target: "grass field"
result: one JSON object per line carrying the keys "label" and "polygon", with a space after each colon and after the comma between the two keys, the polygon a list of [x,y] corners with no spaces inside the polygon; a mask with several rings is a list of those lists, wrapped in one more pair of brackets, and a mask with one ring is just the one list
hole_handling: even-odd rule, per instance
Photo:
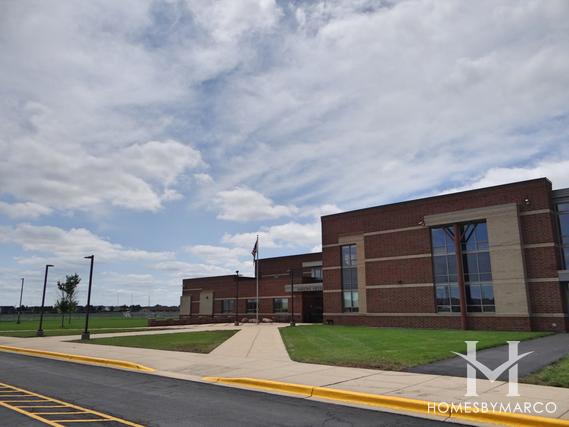
{"label": "grass field", "polygon": [[130,336],[106,338],[98,338],[87,341],[77,340],[76,342],[91,344],[96,344],[153,349],[188,352],[203,353],[209,353],[226,340],[235,334],[239,330],[222,330],[220,331],[211,331],[189,332],[161,334]]}
{"label": "grass field", "polygon": [[352,326],[336,326],[314,325],[281,328],[280,331],[289,354],[293,360],[301,362],[392,370],[402,370],[409,367],[425,364],[455,356],[450,351],[466,352],[465,340],[479,341],[478,350],[503,344],[510,340],[525,340],[545,335],[549,333],[528,332],[478,331],[380,328]]}
{"label": "grass field", "polygon": [[[122,328],[143,327],[147,327],[147,318],[102,317],[92,316],[89,320],[89,328]],[[23,320],[19,325],[14,322],[10,322],[4,321],[0,322],[0,335],[3,331],[26,330],[37,330],[39,323],[39,318],[32,320]],[[64,324],[64,329],[82,329],[86,320],[84,316],[73,316],[70,324],[66,318]],[[43,322],[43,330],[56,329],[61,329],[61,318],[53,316],[47,317],[46,315]]]}
{"label": "grass field", "polygon": [[557,362],[541,370],[522,379],[522,382],[526,383],[549,386],[569,388],[569,356],[566,356]]}
{"label": "grass field", "polygon": [[[119,314],[109,314],[95,313],[90,316],[89,323],[89,330],[93,333],[124,332],[129,332],[136,328],[144,328],[148,326],[148,318],[144,316],[140,316],[127,318]],[[71,323],[66,317],[64,323],[64,328],[61,328],[61,319],[60,315],[48,314],[44,315],[43,328],[46,336],[67,335],[78,335],[84,329],[85,317],[85,313],[74,313],[71,318]],[[29,337],[33,337],[39,325],[39,314],[22,316],[22,320],[20,324],[16,323],[15,316],[0,319],[0,336]]]}
{"label": "grass field", "polygon": [[[91,334],[117,333],[122,332],[136,332],[152,330],[163,330],[163,328],[113,328],[91,329],[91,326],[89,330]],[[80,335],[84,329],[48,329],[43,331],[45,336],[57,336]],[[0,331],[0,336],[27,338],[36,337],[36,330],[24,330],[20,331]]]}

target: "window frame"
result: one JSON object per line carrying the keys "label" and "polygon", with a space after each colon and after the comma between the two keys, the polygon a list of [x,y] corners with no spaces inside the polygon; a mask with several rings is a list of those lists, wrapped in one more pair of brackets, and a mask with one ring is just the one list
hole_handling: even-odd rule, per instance
{"label": "window frame", "polygon": [[[341,291],[342,312],[359,312],[358,272],[357,269],[357,243],[351,243],[340,246],[341,285]],[[345,248],[349,251],[348,257],[349,261],[347,264],[345,261]],[[349,304],[345,304],[347,300],[349,300]],[[351,278],[346,282],[346,280],[347,277]],[[349,299],[345,297],[349,295]]]}
{"label": "window frame", "polygon": [[[321,280],[323,280],[323,277],[322,266],[317,266],[319,267],[312,267],[311,270],[310,274],[312,279]],[[320,273],[315,274],[316,271]]]}
{"label": "window frame", "polygon": [[[565,270],[569,269],[569,235],[563,235],[562,217],[566,217],[569,218],[569,199],[562,199],[555,202],[555,209],[557,218],[557,222],[559,233],[560,252],[561,254],[562,268]],[[566,205],[566,207],[561,208],[562,205]]]}
{"label": "window frame", "polygon": [[[476,220],[444,225],[438,225],[430,228],[431,249],[434,291],[434,301],[437,313],[461,313],[460,292],[460,278],[465,286],[465,304],[467,312],[496,313],[495,301],[492,276],[492,268],[490,256],[487,220]],[[435,233],[438,229],[444,233],[444,246],[435,246]],[[459,251],[456,250],[454,240],[454,228],[456,224],[460,233],[460,244]],[[479,239],[479,232],[477,228],[478,224],[484,224],[485,239]],[[478,299],[479,304],[470,304],[471,296],[475,290],[477,295],[481,295]],[[480,260],[486,258],[489,271],[482,272]],[[491,296],[492,303],[484,304],[484,295]],[[445,274],[441,274],[440,268],[442,264],[440,258],[444,258]],[[441,294],[445,294],[448,304],[441,304]],[[473,258],[476,263],[476,270],[470,269]],[[451,268],[450,259],[454,260],[454,268]],[[458,272],[462,270],[462,278],[458,277]],[[458,297],[458,304],[453,303]],[[478,280],[471,280],[474,276]],[[469,232],[468,227],[473,227]],[[440,240],[437,236],[436,241]]]}
{"label": "window frame", "polygon": [[[257,302],[256,298],[250,299],[249,297],[246,301],[246,313],[249,314],[256,313],[257,309]],[[251,310],[249,306],[251,302],[254,304],[254,308]]]}
{"label": "window frame", "polygon": [[[224,314],[235,313],[235,299],[233,298],[226,298],[221,300],[221,313]],[[229,307],[227,309],[226,307],[225,303],[227,303]]]}
{"label": "window frame", "polygon": [[[289,311],[289,299],[285,297],[276,297],[278,298],[273,298],[273,313],[288,313]],[[281,303],[281,308],[277,309],[277,301],[279,301],[282,303],[284,302],[286,304],[282,304]],[[286,310],[282,308],[283,305],[286,305]]]}

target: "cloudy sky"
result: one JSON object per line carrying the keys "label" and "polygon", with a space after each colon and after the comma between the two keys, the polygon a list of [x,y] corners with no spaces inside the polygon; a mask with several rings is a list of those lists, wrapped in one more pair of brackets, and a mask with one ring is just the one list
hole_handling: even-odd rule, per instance
{"label": "cloudy sky", "polygon": [[87,278],[88,263],[83,256],[96,254],[94,304],[178,303],[182,277],[252,271],[250,251],[257,233],[261,236],[262,257],[319,250],[320,242],[319,215],[455,190],[545,176],[558,188],[569,186],[569,1],[554,1],[282,1],[265,0],[185,1],[97,0],[87,1],[1,0],[0,11],[0,305],[17,305],[21,276],[26,278],[24,304],[39,305],[45,263],[57,266],[50,272],[48,303],[55,301],[55,281],[74,271]]}

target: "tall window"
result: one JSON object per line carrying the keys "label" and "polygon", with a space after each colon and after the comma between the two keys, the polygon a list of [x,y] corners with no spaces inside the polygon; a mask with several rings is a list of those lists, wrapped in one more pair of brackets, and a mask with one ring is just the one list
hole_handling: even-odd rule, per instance
{"label": "tall window", "polygon": [[346,312],[355,312],[359,311],[357,274],[357,255],[356,244],[346,245],[341,247],[341,254],[342,258],[341,262],[342,272],[342,278],[343,310]]}
{"label": "tall window", "polygon": [[564,268],[569,270],[569,202],[562,202],[557,205],[557,209],[559,217],[559,222],[561,238],[562,249],[564,262]]}
{"label": "tall window", "polygon": [[222,305],[221,310],[222,313],[231,313],[235,312],[235,300],[233,299],[225,299],[221,301]]}
{"label": "tall window", "polygon": [[288,298],[274,298],[273,301],[273,312],[276,313],[284,313],[288,312]]}
{"label": "tall window", "polygon": [[249,313],[256,313],[257,302],[256,299],[247,299],[246,312]]}
{"label": "tall window", "polygon": [[452,227],[431,228],[433,262],[437,307],[437,312],[460,312],[460,299],[457,278],[457,264],[453,230]]}
{"label": "tall window", "polygon": [[495,308],[490,259],[488,245],[488,235],[486,222],[464,224],[459,227],[462,258],[458,259],[455,247],[453,227],[449,226],[434,228],[431,231],[433,251],[433,263],[437,305],[437,312],[460,312],[460,292],[458,287],[457,268],[458,262],[462,262],[466,295],[467,312],[494,312]]}
{"label": "tall window", "polygon": [[490,257],[488,246],[488,235],[486,223],[477,223],[465,224],[460,227],[462,239],[461,238],[463,270],[467,301],[467,308],[469,312],[495,312],[495,307],[492,280]]}
{"label": "tall window", "polygon": [[311,278],[319,280],[322,280],[322,267],[313,267],[311,270]]}

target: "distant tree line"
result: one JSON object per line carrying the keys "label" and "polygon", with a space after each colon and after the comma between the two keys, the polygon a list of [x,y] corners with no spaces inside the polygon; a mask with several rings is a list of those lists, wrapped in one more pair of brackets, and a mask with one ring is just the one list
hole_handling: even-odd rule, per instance
{"label": "distant tree line", "polygon": [[[166,306],[157,304],[153,306],[129,305],[112,306],[96,305],[91,305],[91,313],[116,312],[123,312],[127,311],[134,312],[146,311],[159,312],[175,312],[179,310],[179,306]],[[27,314],[39,314],[41,311],[41,306],[22,306],[22,313]],[[18,308],[17,306],[0,306],[0,314],[17,314]],[[44,306],[45,313],[56,314],[60,314],[56,305],[52,306]],[[85,313],[85,306],[77,305],[75,309],[75,313]]]}

